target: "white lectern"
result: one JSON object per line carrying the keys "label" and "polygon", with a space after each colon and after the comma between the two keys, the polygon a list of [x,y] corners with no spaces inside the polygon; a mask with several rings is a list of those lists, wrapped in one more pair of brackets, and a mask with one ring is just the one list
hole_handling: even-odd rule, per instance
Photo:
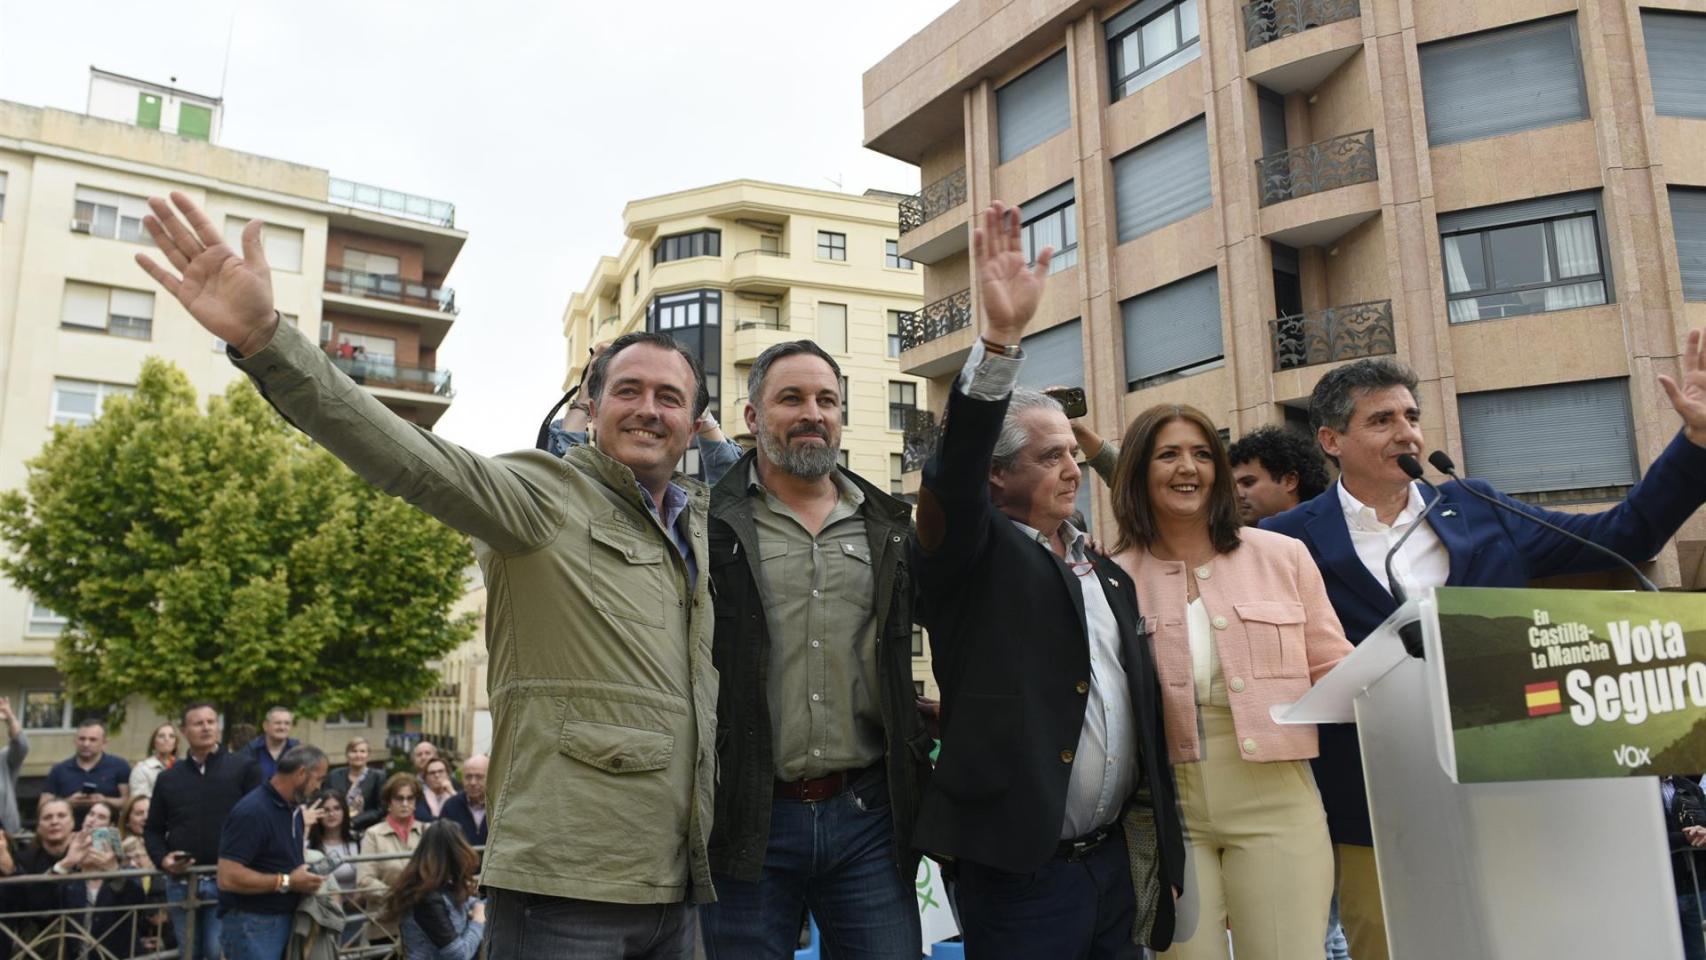
{"label": "white lectern", "polygon": [[[1657,781],[1652,777],[1457,784],[1437,611],[1432,590],[1403,606],[1296,704],[1272,708],[1277,722],[1358,724],[1391,957],[1395,960],[1598,960],[1680,960],[1683,948]],[[1407,656],[1397,628],[1420,620],[1427,660]]]}

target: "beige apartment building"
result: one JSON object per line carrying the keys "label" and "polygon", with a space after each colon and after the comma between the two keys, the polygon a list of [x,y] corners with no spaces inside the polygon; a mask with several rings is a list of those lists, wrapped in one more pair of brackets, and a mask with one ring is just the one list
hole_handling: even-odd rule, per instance
{"label": "beige apartment building", "polygon": [[[466,240],[449,203],[331,178],[326,171],[218,147],[222,103],[212,98],[94,70],[87,114],[0,101],[0,422],[0,490],[22,486],[25,461],[41,449],[55,424],[80,424],[99,416],[106,398],[132,390],[145,356],[159,356],[178,365],[202,394],[214,394],[239,377],[220,344],[135,266],[134,254],[153,247],[141,225],[146,196],[185,191],[233,238],[251,217],[266,221],[264,239],[280,313],[321,342],[337,363],[401,416],[430,428],[453,400],[449,372],[436,364],[436,351],[458,316],[453,295],[442,283]],[[36,777],[72,753],[74,723],[101,707],[72,702],[52,661],[53,644],[65,621],[10,585],[0,585],[0,695],[10,697],[32,740],[24,777]],[[382,748],[389,730],[418,730],[412,711],[298,722],[297,733],[340,752],[346,738],[362,734]],[[158,714],[134,703],[127,724],[109,748],[133,762],[141,756]]]}
{"label": "beige apartment building", "polygon": [[[1026,383],[1083,385],[1095,430],[1115,437],[1136,412],[1161,401],[1196,404],[1236,436],[1264,423],[1306,424],[1307,397],[1324,372],[1349,359],[1390,353],[1417,369],[1427,443],[1512,495],[1568,509],[1597,510],[1621,497],[1679,428],[1654,375],[1675,370],[1685,331],[1706,325],[1706,4],[1698,0],[1261,0],[961,1],[864,74],[866,146],[920,167],[921,193],[902,203],[900,254],[923,264],[926,307],[903,323],[901,367],[931,380],[929,409],[937,411],[975,336],[968,219],[995,198],[1021,205],[1027,243],[1059,249],[1045,302],[1027,342]],[[1649,571],[1661,585],[1706,588],[1706,517],[1695,517]],[[930,447],[932,424],[907,436],[911,470]],[[1105,493],[1094,483],[1097,527],[1111,524]]]}
{"label": "beige apartment building", "polygon": [[[862,196],[748,180],[738,180],[629,202],[624,209],[624,241],[617,256],[600,257],[585,288],[573,295],[563,319],[568,371],[564,389],[582,380],[591,345],[637,330],[666,331],[691,349],[705,366],[712,410],[728,435],[750,448],[752,439],[744,420],[749,367],[764,349],[783,341],[811,338],[835,357],[842,371],[844,403],[843,465],[902,496],[902,439],[922,415],[926,382],[901,370],[901,325],[922,307],[920,269],[901,254],[896,195],[871,190]],[[934,691],[921,631],[914,636],[914,676],[921,692]],[[688,450],[682,469],[702,477],[697,448]]]}

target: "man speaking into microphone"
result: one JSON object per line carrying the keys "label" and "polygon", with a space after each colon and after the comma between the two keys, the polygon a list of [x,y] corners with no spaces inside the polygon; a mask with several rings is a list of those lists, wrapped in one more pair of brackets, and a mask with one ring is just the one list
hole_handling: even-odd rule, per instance
{"label": "man speaking into microphone", "polygon": [[[1310,405],[1311,424],[1322,448],[1341,468],[1340,480],[1320,495],[1259,525],[1304,540],[1319,566],[1332,603],[1352,644],[1359,643],[1398,608],[1387,575],[1387,554],[1426,511],[1425,520],[1392,556],[1390,568],[1402,592],[1414,597],[1429,586],[1525,587],[1534,578],[1604,570],[1618,561],[1518,513],[1539,518],[1638,562],[1652,558],[1706,498],[1706,337],[1698,330],[1689,333],[1678,379],[1658,377],[1684,427],[1620,505],[1594,515],[1548,511],[1480,487],[1510,509],[1499,509],[1452,481],[1438,486],[1439,506],[1426,512],[1434,493],[1408,476],[1398,458],[1423,455],[1415,373],[1388,357],[1359,360],[1327,373],[1315,388]],[[1335,847],[1341,914],[1353,955],[1359,960],[1386,960],[1387,945],[1365,788],[1354,724],[1321,726],[1320,755],[1314,766]]]}

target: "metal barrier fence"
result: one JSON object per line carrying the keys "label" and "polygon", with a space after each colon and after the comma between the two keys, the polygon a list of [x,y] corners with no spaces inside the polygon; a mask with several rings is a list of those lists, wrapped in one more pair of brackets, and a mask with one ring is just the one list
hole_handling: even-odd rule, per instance
{"label": "metal barrier fence", "polygon": [[[168,904],[163,897],[141,903],[99,907],[73,907],[31,911],[0,909],[0,955],[20,960],[166,960],[193,956],[181,943],[171,948],[141,932],[157,918],[161,941],[171,926],[167,910],[185,910],[185,941],[196,943],[197,909],[217,905],[199,895],[200,878],[215,875],[217,866],[197,866],[178,879],[188,879],[184,900]],[[335,884],[328,882],[314,897],[336,898],[344,912],[346,926],[335,949],[340,960],[377,960],[403,957],[401,941],[379,923],[385,890],[375,886],[348,891],[327,889]],[[155,870],[127,869],[102,872],[79,872],[66,875],[34,874],[0,877],[0,904],[33,886],[120,880],[141,882],[148,880],[163,892],[168,874]],[[412,852],[353,855],[342,861],[349,864],[408,860]]]}

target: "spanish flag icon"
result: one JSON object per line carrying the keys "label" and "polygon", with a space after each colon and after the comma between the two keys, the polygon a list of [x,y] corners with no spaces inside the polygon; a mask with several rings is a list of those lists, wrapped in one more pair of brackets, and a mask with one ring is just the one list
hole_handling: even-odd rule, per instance
{"label": "spanish flag icon", "polygon": [[1562,707],[1558,681],[1525,685],[1525,693],[1528,712],[1531,717],[1547,715],[1562,712]]}

